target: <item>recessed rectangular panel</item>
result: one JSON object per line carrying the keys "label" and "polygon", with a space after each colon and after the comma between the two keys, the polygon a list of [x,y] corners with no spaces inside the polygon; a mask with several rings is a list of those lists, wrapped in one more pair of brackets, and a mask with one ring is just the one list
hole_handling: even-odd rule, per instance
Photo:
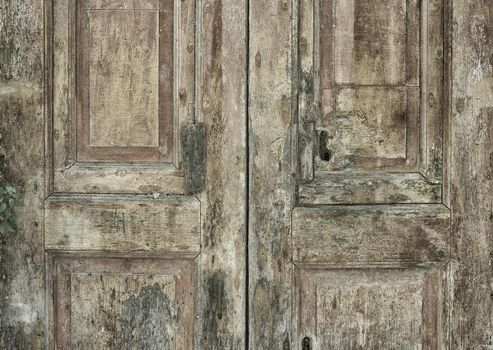
{"label": "recessed rectangular panel", "polygon": [[196,286],[194,261],[186,259],[171,259],[168,255],[161,258],[100,257],[102,253],[79,255],[72,252],[65,254],[47,256],[48,261],[49,291],[47,295],[49,299],[48,312],[53,322],[50,337],[53,341],[52,347],[58,349],[192,349],[194,336]]}
{"label": "recessed rectangular panel", "polygon": [[335,112],[327,118],[327,125],[328,135],[327,146],[331,153],[330,165],[333,170],[340,170],[348,168],[379,168],[381,163],[385,164],[392,160],[405,160],[407,147],[406,137],[408,120],[407,107],[407,91],[403,88],[381,87],[360,87],[356,88],[348,87],[335,89]]}
{"label": "recessed rectangular panel", "polygon": [[299,270],[296,277],[296,299],[295,306],[299,341],[309,337],[314,349],[433,349],[440,348],[438,335],[440,331],[438,323],[440,294],[440,283],[437,272],[420,269],[398,270],[394,269],[382,270],[371,269],[363,270],[340,269],[323,271],[319,270]]}
{"label": "recessed rectangular panel", "polygon": [[166,161],[170,160],[173,143],[173,2],[160,3],[156,1],[119,1],[87,0],[79,2],[79,10],[77,14],[77,36],[76,59],[77,63],[76,90],[80,102],[77,109],[77,161]]}
{"label": "recessed rectangular panel", "polygon": [[337,84],[375,85],[398,84],[404,84],[406,79],[406,28],[407,24],[406,7],[406,0],[387,0],[383,1],[365,0],[335,0],[335,25],[334,29],[335,61],[335,80]]}
{"label": "recessed rectangular panel", "polygon": [[321,115],[316,124],[319,129],[327,131],[328,137],[322,146],[327,148],[330,155],[317,159],[317,169],[336,171],[343,170],[381,170],[408,171],[417,169],[417,155],[419,151],[420,121],[420,89],[419,85],[420,39],[420,7],[417,0],[386,0],[382,1],[362,0],[334,0],[320,2],[320,20],[319,37],[320,89]]}
{"label": "recessed rectangular panel", "polygon": [[111,10],[105,11],[94,10],[89,12],[90,47],[88,48],[89,94],[89,133],[89,142],[91,147],[159,147],[159,142],[159,41],[158,20],[158,11]]}
{"label": "recessed rectangular panel", "polygon": [[417,205],[367,205],[303,207],[293,209],[292,221],[293,261],[300,265],[323,266],[396,266],[423,265],[442,263],[448,259],[450,246],[450,210],[441,204]]}
{"label": "recessed rectangular panel", "polygon": [[402,285],[356,284],[354,285],[322,285],[317,290],[317,303],[319,311],[320,331],[322,335],[321,349],[353,349],[359,347],[369,349],[400,348],[416,349],[421,342],[421,297],[420,285]]}
{"label": "recessed rectangular panel", "polygon": [[169,275],[87,273],[73,273],[71,277],[71,338],[71,347],[78,349],[101,349],[105,348],[122,349],[175,349],[176,323],[175,276]]}

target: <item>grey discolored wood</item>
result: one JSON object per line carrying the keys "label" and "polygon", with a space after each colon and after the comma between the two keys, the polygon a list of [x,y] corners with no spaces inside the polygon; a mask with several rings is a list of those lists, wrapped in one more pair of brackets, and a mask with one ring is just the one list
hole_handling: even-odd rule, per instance
{"label": "grey discolored wood", "polygon": [[246,341],[246,326],[245,322],[246,304],[246,238],[247,154],[247,98],[247,23],[248,11],[246,1],[204,0],[196,3],[199,12],[197,26],[199,30],[197,34],[199,40],[197,74],[197,122],[203,121],[207,134],[206,140],[205,187],[200,196],[202,221],[201,252],[199,256],[197,324],[194,328],[195,340],[194,349],[244,349]]}
{"label": "grey discolored wood", "polygon": [[203,191],[205,179],[206,143],[206,134],[205,127],[203,123],[187,125],[182,125],[181,138],[181,143],[183,159],[182,165],[185,177],[185,187],[187,195]]}
{"label": "grey discolored wood", "polygon": [[453,251],[454,260],[448,272],[451,280],[449,288],[450,295],[449,304],[452,326],[450,334],[452,349],[478,349],[491,347],[493,336],[493,275],[492,271],[493,257],[493,78],[491,55],[493,42],[493,3],[487,0],[471,1],[453,1],[453,15],[454,19],[452,77],[453,91],[451,103],[451,137],[453,141],[449,165],[451,169],[450,179],[451,183],[450,196],[454,244]]}
{"label": "grey discolored wood", "polygon": [[371,266],[397,266],[424,265],[436,263],[444,263],[448,260],[450,251],[450,210],[441,204],[434,205],[398,205],[348,206],[298,207],[293,210],[292,219],[293,261],[297,264],[320,266],[355,266],[364,268]]}
{"label": "grey discolored wood", "polygon": [[395,173],[373,172],[365,173],[343,172],[318,172],[316,177],[312,182],[299,185],[299,201],[300,205],[344,204],[391,204],[414,203],[440,203],[442,187],[440,183],[432,183],[419,173]]}
{"label": "grey discolored wood", "polygon": [[313,349],[437,349],[447,348],[438,336],[442,330],[437,322],[440,318],[440,295],[443,290],[438,271],[414,268],[401,270],[385,269],[351,269],[319,270],[301,269],[296,271],[294,296],[297,302],[294,308],[294,316],[298,325],[297,344],[302,344],[303,339],[309,338]]}
{"label": "grey discolored wood", "polygon": [[71,302],[71,349],[101,348],[118,349],[163,349],[168,350],[176,348],[176,320],[175,281],[173,276],[167,275],[123,274],[75,273],[71,276],[71,288],[70,292]]}
{"label": "grey discolored wood", "polygon": [[293,123],[294,114],[292,105],[295,91],[292,90],[293,49],[291,45],[293,38],[290,30],[296,11],[292,6],[295,2],[254,0],[249,2],[250,20],[249,25],[250,35],[249,98],[251,102],[249,109],[249,218],[248,238],[249,284],[248,290],[249,302],[249,348],[261,350],[266,349],[288,349],[291,345],[291,277],[292,271],[290,241],[290,212],[294,202],[294,175],[296,169],[292,166],[294,154],[292,147]]}
{"label": "grey discolored wood", "polygon": [[62,196],[56,195],[49,198],[46,203],[45,216],[45,246],[47,250],[84,251],[94,250],[99,251],[168,253],[178,253],[195,257],[200,251],[200,204],[196,198],[190,197],[178,197],[164,196],[156,199],[151,196],[115,195],[100,195],[96,196],[78,195]]}

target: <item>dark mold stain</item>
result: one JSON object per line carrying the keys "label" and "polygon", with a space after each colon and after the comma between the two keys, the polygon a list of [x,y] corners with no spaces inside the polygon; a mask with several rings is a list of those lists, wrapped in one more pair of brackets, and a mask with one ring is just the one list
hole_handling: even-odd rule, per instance
{"label": "dark mold stain", "polygon": [[122,333],[121,344],[118,344],[116,348],[127,348],[132,345],[144,349],[155,349],[162,348],[169,343],[174,341],[174,339],[168,339],[169,333],[174,334],[174,331],[168,331],[174,327],[175,320],[171,310],[171,303],[169,299],[163,292],[159,284],[155,283],[154,285],[143,286],[138,296],[132,296],[123,303],[122,320]]}

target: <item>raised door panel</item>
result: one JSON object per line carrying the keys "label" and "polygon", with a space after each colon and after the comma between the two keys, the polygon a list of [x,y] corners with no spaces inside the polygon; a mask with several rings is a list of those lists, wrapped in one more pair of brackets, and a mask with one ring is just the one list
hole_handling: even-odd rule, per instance
{"label": "raised door panel", "polygon": [[344,1],[333,0],[329,1],[300,1],[299,48],[300,86],[299,103],[299,173],[301,181],[300,198],[306,204],[440,203],[445,141],[444,132],[444,68],[443,1],[389,0],[379,2],[360,0]]}
{"label": "raised door panel", "polygon": [[47,2],[47,45],[49,94],[46,142],[47,197],[45,203],[44,248],[46,253],[49,327],[49,348],[54,349],[142,349],[191,349],[197,338],[197,321],[194,314],[198,299],[198,268],[201,250],[201,203],[194,194],[202,191],[204,184],[205,131],[203,126],[195,117],[195,0],[53,0]]}
{"label": "raised door panel", "polygon": [[170,161],[173,149],[173,2],[156,1],[152,2],[126,4],[126,3],[101,4],[96,1],[78,1],[77,35],[75,39],[78,44],[76,51],[77,66],[76,85],[78,104],[77,116],[79,133],[77,133],[77,160],[82,161]]}
{"label": "raised door panel", "polygon": [[165,259],[111,258],[91,256],[78,256],[59,255],[50,257],[48,264],[54,275],[48,276],[49,290],[50,344],[58,349],[180,349],[191,349],[193,343],[196,289],[194,274],[195,270],[193,261]]}
{"label": "raised door panel", "polygon": [[182,166],[183,151],[180,137],[182,128],[199,122],[195,118],[195,2],[191,0],[176,2],[168,0],[116,1],[76,0],[52,0],[48,8],[48,57],[52,57],[49,76],[50,90],[48,111],[47,146],[48,151],[47,173],[52,192],[103,193],[140,193],[161,192],[181,194],[186,191]]}
{"label": "raised door panel", "polygon": [[293,321],[296,347],[315,349],[393,349],[438,349],[445,347],[447,334],[446,293],[446,267],[450,257],[451,212],[444,203],[447,175],[445,165],[448,145],[444,126],[447,78],[443,71],[445,8],[443,0],[387,0],[383,1],[357,0],[301,0],[299,9],[298,36],[299,87],[298,104],[298,198],[291,216],[292,259],[295,266]]}

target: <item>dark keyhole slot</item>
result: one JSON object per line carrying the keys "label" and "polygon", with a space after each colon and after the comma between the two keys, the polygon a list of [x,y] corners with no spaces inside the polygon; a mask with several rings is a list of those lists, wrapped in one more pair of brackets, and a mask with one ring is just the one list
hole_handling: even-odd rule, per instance
{"label": "dark keyhole slot", "polygon": [[303,337],[302,344],[302,350],[311,350],[311,341],[309,337],[305,337],[304,339]]}
{"label": "dark keyhole slot", "polygon": [[321,160],[325,161],[329,161],[332,157],[332,153],[327,147],[327,143],[329,136],[327,131],[322,131],[320,132],[319,147],[319,155]]}

